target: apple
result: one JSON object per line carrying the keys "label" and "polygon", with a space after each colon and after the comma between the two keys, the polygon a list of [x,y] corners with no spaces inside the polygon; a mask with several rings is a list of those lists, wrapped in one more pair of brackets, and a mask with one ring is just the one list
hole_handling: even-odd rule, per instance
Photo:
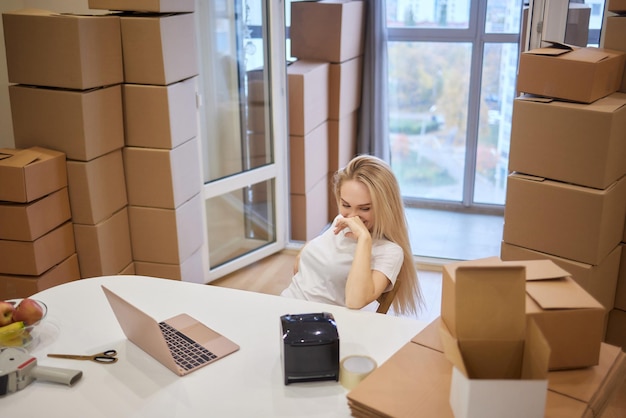
{"label": "apple", "polygon": [[42,318],[44,313],[42,308],[37,301],[33,300],[34,299],[25,298],[18,304],[13,313],[13,321],[22,321],[27,326],[34,324]]}
{"label": "apple", "polygon": [[13,316],[15,308],[13,304],[9,302],[5,301],[0,301],[0,327],[10,324],[14,321]]}

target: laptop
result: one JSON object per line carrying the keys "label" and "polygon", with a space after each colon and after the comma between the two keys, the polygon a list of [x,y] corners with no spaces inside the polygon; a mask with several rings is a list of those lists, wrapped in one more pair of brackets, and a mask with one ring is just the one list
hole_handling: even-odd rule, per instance
{"label": "laptop", "polygon": [[159,322],[106,287],[102,285],[103,290],[124,333],[129,340],[179,376],[183,376],[220,359],[236,351],[240,348],[237,344],[188,315],[183,313],[161,322]]}

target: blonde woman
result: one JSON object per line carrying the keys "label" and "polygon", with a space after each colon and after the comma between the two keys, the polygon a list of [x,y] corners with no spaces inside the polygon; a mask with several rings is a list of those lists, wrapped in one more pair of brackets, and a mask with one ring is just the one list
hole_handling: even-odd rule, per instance
{"label": "blonde woman", "polygon": [[412,314],[418,311],[423,303],[410,244],[404,210],[398,183],[389,166],[379,158],[366,155],[360,155],[351,160],[346,167],[336,173],[334,179],[334,190],[340,213],[326,231],[306,244],[298,255],[291,284],[281,294],[285,296],[345,306],[354,309],[361,309],[377,299],[384,293],[392,290],[396,285],[397,291],[392,307],[397,314]]}

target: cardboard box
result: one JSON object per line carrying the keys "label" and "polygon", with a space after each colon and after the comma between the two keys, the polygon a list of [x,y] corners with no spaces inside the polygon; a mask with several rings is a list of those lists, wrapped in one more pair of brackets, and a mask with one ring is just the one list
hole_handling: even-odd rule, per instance
{"label": "cardboard box", "polygon": [[363,1],[337,0],[325,0],[321,1],[291,2],[291,24],[290,28],[291,50],[291,56],[301,59],[310,59],[338,63],[363,55],[365,16],[365,5]]}
{"label": "cardboard box", "polygon": [[329,101],[329,119],[338,120],[345,116],[351,114],[360,108],[361,103],[362,89],[363,57],[360,56],[341,63],[331,63],[329,69],[329,90],[330,94]]}
{"label": "cardboard box", "polygon": [[[623,16],[607,16],[604,24],[602,44],[603,48],[626,52],[626,18]],[[626,72],[625,70],[621,80],[621,84],[619,90],[622,92],[626,92]],[[626,9],[626,2],[624,2],[625,6]]]}
{"label": "cardboard box", "polygon": [[[467,340],[491,344],[497,350],[494,341],[501,341],[501,348],[510,350],[521,357],[526,324],[525,317],[524,299],[526,271],[523,265],[483,264],[479,262],[459,262],[443,266],[441,318],[452,336],[462,343]],[[502,373],[497,369],[504,365],[493,362],[494,371],[487,371],[483,377],[489,378]]]}
{"label": "cardboard box", "polygon": [[203,214],[202,206],[203,202],[200,193],[175,209],[166,209],[150,207],[129,206],[129,219],[133,259],[137,262],[142,261],[169,264],[178,264],[190,257],[204,243],[204,231],[199,227],[203,222],[202,218]]}
{"label": "cardboard box", "polygon": [[109,87],[83,91],[77,91],[32,87],[21,85],[9,85],[9,92],[12,115],[15,143],[18,148],[25,148],[33,146],[40,146],[64,152],[69,160],[88,161],[124,146],[124,136],[121,85],[117,85]]}
{"label": "cardboard box", "polygon": [[96,16],[63,14],[42,10],[25,9],[3,13],[3,24],[7,63],[8,81],[12,83],[83,90],[91,88],[116,84],[123,82],[122,54],[120,28],[120,19],[116,16]]}
{"label": "cardboard box", "polygon": [[135,275],[136,273],[135,267],[135,263],[133,262],[131,262],[123,269],[117,274],[122,275]]}
{"label": "cardboard box", "polygon": [[568,4],[568,11],[565,32],[564,43],[570,45],[585,47],[589,44],[589,25],[592,7],[589,4],[573,3]]}
{"label": "cardboard box", "polygon": [[40,275],[55,265],[66,259],[66,258],[75,253],[75,246],[72,223],[67,222],[32,242],[4,240],[0,240],[0,273],[15,275],[28,275],[35,276]]}
{"label": "cardboard box", "polygon": [[88,225],[74,224],[75,243],[79,261],[81,278],[111,275],[116,274],[133,261],[129,229],[128,210],[124,207],[110,217],[94,225]]}
{"label": "cardboard box", "polygon": [[569,272],[572,278],[608,310],[613,308],[616,297],[616,289],[618,273],[620,266],[620,259],[624,257],[622,247],[622,245],[618,245],[610,254],[597,265],[588,264],[555,256],[504,242],[502,242],[500,258],[505,261],[528,260],[550,260],[565,271]]}
{"label": "cardboard box", "polygon": [[[598,365],[600,345],[604,331],[606,309],[570,277],[569,273],[550,260],[512,261],[502,261],[497,256],[482,259],[460,262],[444,267],[444,278],[442,290],[442,319],[453,337],[457,339],[466,362],[473,359],[473,352],[463,351],[463,343],[475,334],[470,348],[475,349],[484,338],[478,338],[481,334],[475,330],[479,325],[488,329],[480,332],[494,332],[493,322],[498,323],[499,310],[497,304],[494,310],[491,301],[495,296],[503,305],[512,297],[502,291],[490,297],[482,288],[489,285],[488,273],[496,279],[505,275],[507,269],[521,268],[524,272],[525,288],[525,315],[527,322],[533,321],[540,329],[552,352],[549,362],[549,370],[570,369]],[[487,322],[479,318],[484,305],[489,306],[483,310],[487,317],[490,312],[495,316]],[[460,320],[464,335],[450,327],[450,323],[458,329]],[[495,292],[505,284],[496,282],[498,287],[494,286],[490,291]],[[483,352],[479,349],[474,356],[484,356]],[[467,303],[468,308],[457,308]],[[462,288],[465,280],[468,288]],[[514,324],[509,321],[501,324]]]}
{"label": "cardboard box", "polygon": [[604,190],[600,190],[513,173],[508,176],[506,203],[504,221],[503,240],[508,243],[576,261],[594,265],[598,265],[621,241],[624,225],[624,213],[626,209],[626,176],[619,180]]}
{"label": "cardboard box", "polygon": [[132,146],[171,149],[198,135],[196,102],[197,78],[193,77],[167,86],[128,84],[123,84],[125,136],[125,145]]}
{"label": "cardboard box", "polygon": [[139,84],[166,85],[198,75],[198,60],[196,46],[194,13],[184,13],[182,14],[168,14],[121,17],[121,27],[124,58],[124,78],[126,83]]}
{"label": "cardboard box", "polygon": [[290,194],[304,194],[312,189],[317,183],[326,178],[329,169],[328,152],[328,124],[325,122],[314,129],[304,136],[290,136],[290,144],[289,148],[290,158]]}
{"label": "cardboard box", "polygon": [[193,0],[108,0],[88,0],[88,7],[91,9],[96,9],[122,11],[156,12],[162,13],[175,12],[195,12],[195,4]]}
{"label": "cardboard box", "polygon": [[541,102],[527,96],[518,97],[514,102],[509,161],[509,170],[579,185],[603,189],[626,174],[626,143],[623,139],[626,135],[626,93],[614,93],[589,104],[572,103],[559,101]]}
{"label": "cardboard box", "polygon": [[16,203],[0,201],[0,239],[20,241],[33,241],[48,232],[54,229],[71,218],[71,214],[67,186],[59,190],[30,203]]}
{"label": "cardboard box", "polygon": [[528,417],[544,417],[548,383],[547,379],[548,373],[547,365],[550,352],[550,347],[537,326],[533,321],[528,321],[522,343],[522,353],[510,359],[510,371],[505,370],[490,377],[496,370],[491,370],[490,361],[497,357],[488,358],[495,352],[489,350],[479,355],[480,346],[489,349],[497,342],[476,341],[477,345],[470,341],[461,341],[453,337],[442,321],[440,331],[445,355],[453,365],[450,387],[450,405],[455,417],[491,417],[496,418],[505,416]]}
{"label": "cardboard box", "polygon": [[328,119],[329,153],[329,172],[333,173],[347,165],[353,157],[357,155],[357,134],[358,128],[357,124],[358,118],[358,112],[354,112],[336,120]]}
{"label": "cardboard box", "polygon": [[[523,376],[519,379],[470,379],[457,368],[453,366],[450,391],[450,402],[455,418],[497,418],[505,416],[512,417],[528,418],[533,417],[540,418],[544,417],[547,395],[547,381],[545,376],[531,374]],[[529,352],[525,357],[525,361],[530,363],[535,358]],[[532,372],[534,363],[525,368]]]}
{"label": "cardboard box", "polygon": [[171,264],[144,262],[135,262],[135,268],[136,274],[145,276],[154,277],[197,283],[204,283],[204,273],[201,249],[199,249],[188,258],[181,263],[177,264]]}
{"label": "cardboard box", "polygon": [[273,160],[273,156],[271,146],[271,139],[269,133],[263,133],[249,132],[246,134],[245,153],[249,158],[249,164],[250,168],[256,168],[271,163]]}
{"label": "cardboard box", "polygon": [[297,241],[307,241],[319,235],[330,222],[327,211],[322,208],[328,207],[328,185],[326,176],[304,194],[290,194],[291,224],[291,239]]}
{"label": "cardboard box", "polygon": [[247,84],[248,90],[247,95],[248,103],[253,104],[265,104],[267,100],[266,99],[266,78],[267,77],[264,67],[260,67],[247,71]]}
{"label": "cardboard box", "polygon": [[79,265],[77,255],[74,253],[39,276],[9,275],[0,275],[0,300],[16,298],[25,298],[34,294],[52,287],[76,280],[80,279]]}
{"label": "cardboard box", "polygon": [[129,205],[174,209],[190,199],[202,190],[202,181],[201,164],[198,157],[199,151],[199,138],[194,138],[170,150],[150,148],[125,147],[123,151],[127,193]]}
{"label": "cardboard box", "polygon": [[[589,23],[591,15],[591,6],[587,4],[570,2],[568,6],[564,39],[564,44],[575,46],[586,47],[589,40]],[[522,19],[521,28],[527,28],[528,22],[528,6],[524,5],[522,11]],[[526,43],[526,30],[520,30],[520,47],[525,47]]]}
{"label": "cardboard box", "polygon": [[607,5],[606,9],[611,12],[622,14],[626,13],[626,1],[624,0],[607,0]]}
{"label": "cardboard box", "polygon": [[[605,416],[604,412],[607,406],[613,399],[617,398],[624,381],[624,376],[626,372],[626,354],[618,347],[603,343],[601,344],[600,361],[597,366],[572,370],[554,371],[549,373],[549,383],[548,388],[551,392],[584,402],[588,406],[585,414],[580,416],[585,418],[590,417]],[[570,414],[564,414],[569,418]]]}
{"label": "cardboard box", "polygon": [[626,311],[618,309],[614,309],[609,312],[608,326],[607,329],[606,338],[606,342],[619,347],[626,352]]}
{"label": "cardboard box", "polygon": [[296,61],[287,67],[288,81],[289,131],[290,135],[305,135],[328,119],[329,93],[329,64],[324,62],[302,61]]}
{"label": "cardboard box", "polygon": [[[439,320],[435,320],[382,364],[355,388],[347,394],[348,404],[354,416],[391,416],[399,418],[422,416],[444,418],[454,418],[449,401],[452,369],[451,363],[445,358],[439,334]],[[617,347],[602,343],[601,347],[600,364],[589,368],[549,372],[545,412],[545,417],[590,418],[602,413],[618,389],[623,384],[626,367],[626,355]],[[502,416],[510,417],[515,410],[512,409]]]}
{"label": "cardboard box", "polygon": [[87,162],[77,161],[68,161],[67,166],[70,202],[73,223],[78,224],[95,225],[127,205],[126,186],[122,150],[119,149]]}
{"label": "cardboard box", "polygon": [[550,370],[572,369],[593,366],[599,364],[600,346],[604,336],[606,309],[569,276],[557,277],[528,276],[526,286],[526,313],[528,319],[534,319],[548,342],[551,350],[549,365]]}
{"label": "cardboard box", "polygon": [[0,189],[0,200],[21,203],[31,202],[37,199],[67,186],[67,179],[65,155],[60,152],[39,147],[34,147],[27,149],[0,149]]}
{"label": "cardboard box", "polygon": [[619,246],[621,250],[621,255],[619,263],[619,268],[618,277],[616,281],[615,290],[614,307],[623,311],[626,311],[626,248],[625,250],[626,244],[622,243]]}
{"label": "cardboard box", "polygon": [[552,46],[525,51],[520,56],[517,83],[517,91],[525,93],[578,102],[589,103],[615,92],[619,89],[624,69],[624,63],[626,56],[623,52],[590,47],[580,48],[571,47],[561,44],[554,43]]}
{"label": "cardboard box", "polygon": [[270,110],[265,104],[252,103],[248,103],[247,107],[246,122],[246,131],[259,134],[266,133],[266,115],[268,119]]}
{"label": "cardboard box", "polygon": [[362,57],[357,57],[340,63],[331,63],[329,67],[329,119],[338,120],[342,117],[352,113],[360,107],[361,101],[362,77],[362,69],[363,61]]}
{"label": "cardboard box", "polygon": [[332,220],[340,213],[336,195],[335,192],[334,177],[335,173],[330,173],[327,175],[328,193],[328,219]]}

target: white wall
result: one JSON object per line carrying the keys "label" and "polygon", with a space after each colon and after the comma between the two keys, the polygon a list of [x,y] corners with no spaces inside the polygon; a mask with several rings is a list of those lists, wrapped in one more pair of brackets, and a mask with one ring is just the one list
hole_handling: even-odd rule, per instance
{"label": "white wall", "polygon": [[[0,19],[0,148],[13,148],[14,144],[10,105],[8,93],[8,78],[5,52],[4,33],[2,27],[2,22]],[[0,13],[26,8],[34,8],[66,13],[78,13],[85,14],[90,13],[87,0],[2,0],[0,3]],[[103,13],[101,11],[94,11],[93,14]]]}

